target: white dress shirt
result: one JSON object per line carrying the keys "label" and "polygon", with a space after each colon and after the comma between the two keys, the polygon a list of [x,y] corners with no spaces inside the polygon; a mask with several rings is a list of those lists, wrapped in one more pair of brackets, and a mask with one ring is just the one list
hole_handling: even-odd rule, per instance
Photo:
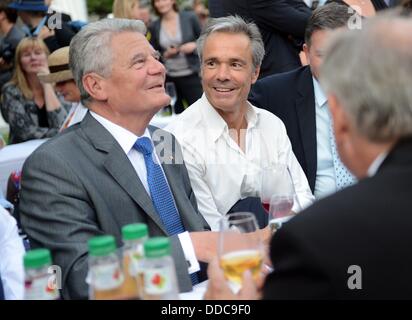
{"label": "white dress shirt", "polygon": [[282,121],[270,112],[255,107],[250,104],[246,115],[247,125],[244,152],[230,136],[227,124],[211,105],[204,94],[201,98],[181,114],[166,129],[175,135],[182,147],[184,158],[200,212],[205,218],[213,231],[219,230],[219,221],[239,199],[259,195],[260,185],[259,172],[262,168],[275,163],[282,163],[287,164],[291,172],[298,201],[302,208],[296,203],[292,209],[297,212],[312,203],[314,198],[311,192],[305,175],[292,151],[290,142],[287,136],[285,127]]}
{"label": "white dress shirt", "polygon": [[88,110],[87,108],[83,106],[81,102],[77,103],[72,103],[72,106],[69,112],[60,129],[60,131],[61,131],[73,125],[82,121],[86,114]]}
{"label": "white dress shirt", "polygon": [[25,251],[22,240],[18,234],[18,231],[15,219],[7,212],[4,208],[0,207],[0,273],[6,300],[21,300],[24,296],[24,277],[23,258]]}
{"label": "white dress shirt", "polygon": [[388,154],[388,152],[384,152],[380,154],[379,154],[371,164],[368,169],[367,172],[367,176],[370,177],[374,176],[377,172],[382,164],[386,158]]}
{"label": "white dress shirt", "polygon": [[[147,180],[147,171],[143,154],[134,149],[133,146],[139,137],[133,133],[122,127],[91,111],[90,113],[114,138],[119,144],[129,159],[150,198],[151,196],[149,186]],[[186,260],[189,261],[190,268],[188,270],[190,274],[200,270],[200,266],[196,257],[192,242],[188,232],[184,232],[178,235]],[[147,128],[141,137],[147,137],[152,140],[149,130]],[[160,164],[157,154],[155,152],[156,160]]]}

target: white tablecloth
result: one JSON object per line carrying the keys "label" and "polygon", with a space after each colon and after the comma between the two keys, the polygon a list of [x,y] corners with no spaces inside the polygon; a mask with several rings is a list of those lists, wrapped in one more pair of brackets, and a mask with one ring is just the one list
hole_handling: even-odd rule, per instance
{"label": "white tablecloth", "polygon": [[25,142],[17,144],[9,145],[0,150],[0,187],[4,194],[6,193],[7,183],[8,178],[10,174],[13,170],[20,170],[22,167],[24,162],[29,155],[39,146],[48,139],[39,139],[37,140],[32,140]]}

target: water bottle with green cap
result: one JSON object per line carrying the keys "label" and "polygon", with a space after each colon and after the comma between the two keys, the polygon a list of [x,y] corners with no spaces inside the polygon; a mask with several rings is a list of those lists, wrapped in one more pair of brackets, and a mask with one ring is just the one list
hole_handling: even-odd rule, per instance
{"label": "water bottle with green cap", "polygon": [[95,300],[118,299],[122,299],[122,285],[124,280],[124,276],[116,250],[117,250],[114,237],[110,235],[92,237],[88,242],[89,250],[89,269],[88,280],[90,285],[89,290],[89,298]]}
{"label": "water bottle with green cap", "polygon": [[122,227],[122,236],[124,245],[123,248],[123,267],[125,278],[123,289],[124,297],[132,298],[141,299],[143,281],[142,280],[143,274],[139,271],[141,270],[140,263],[144,256],[143,242],[148,239],[148,228],[146,224],[140,223],[136,223],[134,224],[129,224]]}
{"label": "water bottle with green cap", "polygon": [[178,299],[178,292],[176,272],[174,263],[170,253],[171,252],[169,239],[165,237],[156,237],[148,239],[144,244],[145,259],[143,259],[141,263],[143,272],[144,283],[143,298],[147,300],[174,300]]}
{"label": "water bottle with green cap", "polygon": [[55,300],[59,298],[59,293],[55,281],[55,277],[50,268],[52,264],[52,260],[50,252],[48,249],[34,249],[27,252],[24,257],[25,279],[25,291],[24,296],[25,300]]}

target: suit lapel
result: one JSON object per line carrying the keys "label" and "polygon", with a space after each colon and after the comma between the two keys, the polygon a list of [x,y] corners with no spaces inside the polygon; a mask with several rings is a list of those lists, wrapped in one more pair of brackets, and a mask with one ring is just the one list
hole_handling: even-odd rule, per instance
{"label": "suit lapel", "polygon": [[312,191],[314,191],[315,179],[316,179],[317,161],[316,117],[315,110],[315,101],[312,77],[309,66],[307,69],[303,71],[298,80],[297,89],[298,87],[298,95],[296,99],[295,104],[297,114],[304,154],[307,166],[308,181]]}
{"label": "suit lapel", "polygon": [[[87,114],[84,123],[82,123],[82,127],[96,149],[108,153],[104,162],[104,166],[107,171],[122,188],[142,209],[158,226],[166,235],[167,233],[158,215],[155,210],[151,200],[135,171],[127,156],[113,137],[102,125],[89,114]],[[134,220],[135,216],[134,212],[125,212],[121,215],[132,215],[129,220]]]}

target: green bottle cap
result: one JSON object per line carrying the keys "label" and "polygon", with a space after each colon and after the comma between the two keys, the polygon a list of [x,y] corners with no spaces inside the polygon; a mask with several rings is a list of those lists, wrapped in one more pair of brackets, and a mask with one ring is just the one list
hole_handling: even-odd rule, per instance
{"label": "green bottle cap", "polygon": [[51,265],[52,261],[50,251],[47,249],[35,249],[28,251],[24,256],[24,264],[25,268],[38,268],[43,267],[49,265]]}
{"label": "green bottle cap", "polygon": [[148,236],[148,228],[146,224],[142,223],[137,223],[133,224],[129,224],[122,227],[122,236],[123,240],[135,240]]}
{"label": "green bottle cap", "polygon": [[116,245],[114,237],[110,235],[105,235],[101,236],[97,236],[92,238],[88,241],[89,251],[90,255],[95,256],[102,256],[107,255],[114,252],[116,249]]}
{"label": "green bottle cap", "polygon": [[164,237],[155,237],[147,240],[144,244],[145,257],[150,258],[157,258],[169,255],[170,253],[170,243],[168,238]]}

